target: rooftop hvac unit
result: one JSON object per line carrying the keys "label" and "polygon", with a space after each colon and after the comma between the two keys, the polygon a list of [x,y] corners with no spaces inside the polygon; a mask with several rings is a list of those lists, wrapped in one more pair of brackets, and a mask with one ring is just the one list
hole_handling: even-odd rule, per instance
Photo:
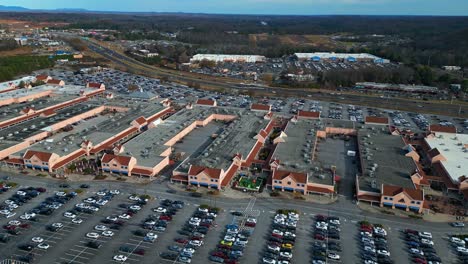
{"label": "rooftop hvac unit", "polygon": [[325,179],[325,175],[323,174],[319,174],[317,177],[320,179]]}
{"label": "rooftop hvac unit", "polygon": [[64,153],[65,152],[68,152],[68,148],[63,148]]}
{"label": "rooftop hvac unit", "polygon": [[372,180],[371,185],[372,188],[377,188],[377,184],[375,180]]}
{"label": "rooftop hvac unit", "polygon": [[371,156],[367,156],[366,159],[368,160],[372,160]]}
{"label": "rooftop hvac unit", "polygon": [[19,134],[19,131],[15,131],[14,133],[15,135]]}

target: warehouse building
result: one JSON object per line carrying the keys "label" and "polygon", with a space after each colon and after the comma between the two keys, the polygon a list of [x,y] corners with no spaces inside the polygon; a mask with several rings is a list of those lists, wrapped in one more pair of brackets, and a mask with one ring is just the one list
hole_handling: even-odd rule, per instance
{"label": "warehouse building", "polygon": [[265,56],[255,55],[237,55],[215,54],[196,54],[191,58],[190,62],[192,63],[196,63],[200,62],[204,60],[216,62],[227,62],[248,63],[259,63],[267,61]]}
{"label": "warehouse building", "polygon": [[394,84],[384,83],[366,82],[357,82],[354,87],[358,89],[365,89],[383,91],[394,91],[398,92],[417,93],[434,94],[438,93],[439,89],[436,87],[420,85],[416,85]]}
{"label": "warehouse building", "polygon": [[390,63],[390,61],[386,59],[381,58],[371,54],[363,53],[345,53],[323,52],[317,52],[313,53],[295,53],[294,56],[299,60],[310,60],[316,62],[324,61],[341,62],[363,62],[384,63]]}

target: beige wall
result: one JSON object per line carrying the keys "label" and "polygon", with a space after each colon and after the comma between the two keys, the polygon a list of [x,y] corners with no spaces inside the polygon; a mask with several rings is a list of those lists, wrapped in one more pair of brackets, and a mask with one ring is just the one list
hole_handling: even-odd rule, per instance
{"label": "beige wall", "polygon": [[[291,188],[296,191],[296,190],[299,191],[306,192],[307,188],[307,182],[302,183],[300,182],[295,181],[293,178],[288,176],[281,180],[278,180],[272,179],[272,185],[274,189],[280,188],[284,191],[285,189],[283,188]],[[302,184],[305,186],[297,186],[297,184]],[[288,184],[289,181],[292,184]],[[281,181],[279,182],[274,182],[276,181]]]}
{"label": "beige wall", "polygon": [[47,96],[49,96],[52,92],[51,90],[47,90],[38,93],[30,94],[26,94],[23,96],[12,98],[0,99],[0,106],[2,106],[16,103],[20,103],[28,101]]}

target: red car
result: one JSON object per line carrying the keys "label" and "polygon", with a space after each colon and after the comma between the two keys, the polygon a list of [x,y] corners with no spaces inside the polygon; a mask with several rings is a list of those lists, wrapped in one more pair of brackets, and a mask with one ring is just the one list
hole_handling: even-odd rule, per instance
{"label": "red car", "polygon": [[256,223],[252,222],[247,222],[245,225],[245,226],[250,227],[255,227],[256,225]]}
{"label": "red car", "polygon": [[177,238],[176,237],[175,242],[182,244],[184,244],[188,243],[188,240],[183,238]]}
{"label": "red car", "polygon": [[13,225],[6,225],[5,224],[4,229],[9,230],[15,230],[17,227]]}
{"label": "red car", "polygon": [[227,259],[223,262],[226,264],[238,264],[239,262],[235,260],[229,259]]}
{"label": "red car", "polygon": [[283,238],[283,236],[279,234],[272,233],[272,236],[275,237],[279,238]]}
{"label": "red car", "polygon": [[165,215],[161,215],[159,218],[159,220],[170,221],[173,219],[169,216]]}
{"label": "red car", "polygon": [[373,232],[372,228],[366,227],[361,227],[360,230],[364,232],[371,232],[372,233]]}
{"label": "red car", "polygon": [[190,237],[190,240],[203,240],[203,238],[198,236],[194,236]]}
{"label": "red car", "polygon": [[317,240],[325,240],[325,236],[318,234],[317,234],[313,237]]}
{"label": "red car", "polygon": [[31,225],[27,223],[23,223],[18,226],[25,229],[28,229],[30,226]]}
{"label": "red car", "polygon": [[418,231],[410,229],[405,229],[404,232],[407,233],[416,234],[417,236],[418,232]]}
{"label": "red car", "polygon": [[209,228],[211,227],[211,224],[209,223],[200,223],[200,227],[201,226]]}
{"label": "red car", "polygon": [[423,264],[427,264],[427,261],[425,259],[419,258],[414,258],[413,261],[414,263]]}
{"label": "red car", "polygon": [[212,252],[211,255],[214,256],[219,257],[225,259],[229,257],[225,254],[226,253],[219,251],[215,251],[217,252]]}
{"label": "red car", "polygon": [[327,216],[321,215],[317,215],[316,214],[315,219],[321,221],[325,221],[327,218]]}
{"label": "red car", "polygon": [[36,192],[37,191],[41,193],[47,192],[46,191],[46,189],[41,187],[37,187],[39,188],[36,188]]}
{"label": "red car", "polygon": [[145,250],[140,248],[136,249],[135,249],[133,253],[139,255],[143,255],[141,256],[145,255]]}

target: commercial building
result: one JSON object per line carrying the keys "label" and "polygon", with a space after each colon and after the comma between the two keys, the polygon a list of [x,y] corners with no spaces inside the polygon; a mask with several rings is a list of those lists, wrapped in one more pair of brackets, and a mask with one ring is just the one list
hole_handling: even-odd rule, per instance
{"label": "commercial building", "polygon": [[401,92],[416,93],[435,94],[439,92],[439,89],[436,87],[420,85],[415,85],[395,84],[385,83],[365,82],[359,82],[355,84],[355,88],[360,89],[364,89],[384,91],[392,91]]}
{"label": "commercial building", "polygon": [[8,92],[21,87],[18,86],[22,83],[24,83],[24,87],[21,88],[29,88],[31,87],[30,84],[35,82],[36,81],[35,77],[31,76],[27,76],[22,78],[6,82],[0,83],[0,93],[3,93]]}
{"label": "commercial building", "polygon": [[295,53],[294,55],[297,59],[302,60],[309,60],[317,62],[322,61],[329,61],[344,62],[342,61],[351,62],[362,62],[385,63],[389,63],[390,61],[386,59],[381,58],[371,54],[363,53],[345,53],[323,52],[317,52],[313,53]]}
{"label": "commercial building", "polygon": [[421,187],[424,180],[417,164],[420,158],[414,147],[409,144],[400,136],[392,135],[387,126],[366,125],[357,131],[360,158],[361,162],[361,174],[356,177],[357,200],[366,202],[375,203],[382,207],[399,208],[409,211],[414,211],[420,213],[424,210],[424,191]]}
{"label": "commercial building", "polygon": [[204,60],[216,62],[227,62],[248,63],[258,63],[267,61],[265,56],[255,55],[237,55],[215,54],[195,54],[190,60],[191,63],[196,63],[200,62]]}
{"label": "commercial building", "polygon": [[235,175],[238,170],[247,170],[257,162],[263,162],[256,160],[257,155],[264,144],[266,139],[271,132],[273,128],[274,121],[265,117],[265,113],[259,113],[246,110],[230,109],[226,108],[222,109],[217,109],[213,108],[209,111],[216,111],[201,116],[203,119],[197,121],[197,126],[205,126],[210,122],[214,121],[221,122],[219,129],[219,133],[213,135],[212,139],[207,141],[207,145],[203,145],[203,151],[195,153],[188,157],[174,170],[172,180],[177,181],[186,182],[191,185],[204,186],[211,188],[220,189],[227,186]]}

